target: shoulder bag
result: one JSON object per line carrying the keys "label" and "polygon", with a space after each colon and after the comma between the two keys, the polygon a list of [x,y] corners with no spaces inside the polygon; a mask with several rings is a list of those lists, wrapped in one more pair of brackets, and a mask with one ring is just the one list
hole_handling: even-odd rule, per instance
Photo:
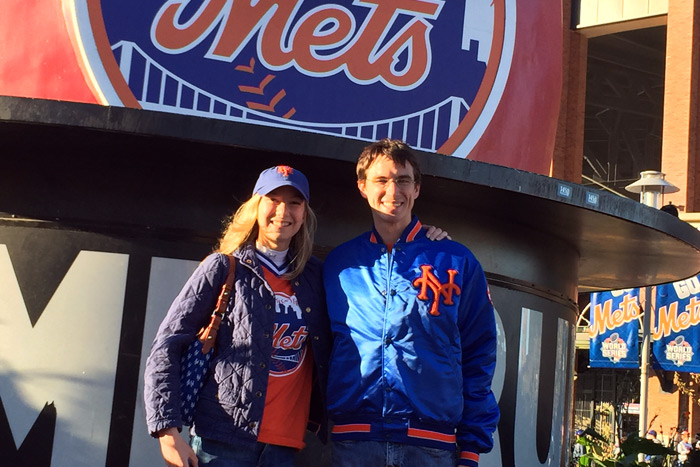
{"label": "shoulder bag", "polygon": [[235,258],[229,254],[229,268],[225,283],[222,288],[215,308],[211,316],[209,324],[199,331],[196,338],[188,347],[181,357],[181,417],[184,425],[191,425],[194,415],[194,410],[200,391],[204,384],[205,378],[210,366],[210,362],[214,353],[214,347],[220,323],[226,312],[230,298],[235,276]]}

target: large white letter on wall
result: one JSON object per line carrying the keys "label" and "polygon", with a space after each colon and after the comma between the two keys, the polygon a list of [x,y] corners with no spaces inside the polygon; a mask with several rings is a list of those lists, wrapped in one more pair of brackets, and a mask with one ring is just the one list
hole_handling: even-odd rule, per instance
{"label": "large white letter on wall", "polygon": [[[543,345],[542,340],[542,312],[523,308],[521,318],[520,346],[518,372],[515,423],[514,451],[517,457],[517,465],[525,467],[556,466],[564,465],[564,449],[563,442],[566,438],[567,423],[568,417],[566,411],[568,405],[566,387],[569,376],[567,369],[569,365],[569,344],[571,337],[571,325],[562,319],[557,319],[557,340],[555,348],[556,358],[553,386],[551,433],[537,434],[538,396],[543,375],[540,366],[541,350],[550,348],[551,344]],[[549,449],[546,461],[540,461],[537,452],[537,436],[549,436]]]}
{"label": "large white letter on wall", "polygon": [[51,465],[55,467],[92,467],[105,464],[114,392],[114,385],[121,328],[128,261],[128,255],[88,251],[80,252],[55,292],[36,324],[32,327],[6,246],[0,244],[0,394],[16,447],[21,447],[44,407],[53,405],[56,413]]}

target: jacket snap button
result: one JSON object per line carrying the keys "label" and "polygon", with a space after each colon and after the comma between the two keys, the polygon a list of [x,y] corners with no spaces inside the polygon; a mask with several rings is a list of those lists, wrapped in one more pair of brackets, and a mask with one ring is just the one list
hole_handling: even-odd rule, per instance
{"label": "jacket snap button", "polygon": [[261,368],[265,368],[266,366],[267,365],[263,362],[261,362],[260,365]]}
{"label": "jacket snap button", "polygon": [[264,307],[268,310],[270,310],[272,308],[271,305],[268,304]]}
{"label": "jacket snap button", "polygon": [[314,340],[318,341],[319,340],[319,336],[314,336],[314,338],[313,336]]}
{"label": "jacket snap button", "polygon": [[299,281],[295,281],[294,284],[295,286],[299,286],[300,285]]}
{"label": "jacket snap button", "polygon": [[250,422],[249,425],[250,428],[253,429],[256,427],[256,422]]}
{"label": "jacket snap button", "polygon": [[390,292],[391,297],[392,296],[395,296],[397,292],[395,292],[397,291],[392,289]]}
{"label": "jacket snap button", "polygon": [[257,391],[256,393],[256,397],[260,398],[261,396],[262,398],[262,393],[261,391]]}
{"label": "jacket snap button", "polygon": [[305,311],[308,313],[312,312],[311,311],[311,308],[310,307],[306,307]]}
{"label": "jacket snap button", "polygon": [[270,334],[266,332],[263,334],[264,339],[265,338],[269,338]]}
{"label": "jacket snap button", "polygon": [[252,260],[250,259],[246,259],[246,263],[249,264],[253,263],[252,262]]}

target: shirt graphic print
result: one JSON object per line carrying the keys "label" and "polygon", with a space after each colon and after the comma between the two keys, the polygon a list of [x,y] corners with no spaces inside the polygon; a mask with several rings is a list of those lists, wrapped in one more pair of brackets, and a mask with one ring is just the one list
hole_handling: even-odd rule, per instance
{"label": "shirt graphic print", "polygon": [[285,376],[296,372],[303,364],[307,351],[305,343],[308,333],[296,296],[291,296],[283,292],[275,291],[276,310],[277,314],[274,328],[272,357],[270,371],[270,376],[274,377]]}

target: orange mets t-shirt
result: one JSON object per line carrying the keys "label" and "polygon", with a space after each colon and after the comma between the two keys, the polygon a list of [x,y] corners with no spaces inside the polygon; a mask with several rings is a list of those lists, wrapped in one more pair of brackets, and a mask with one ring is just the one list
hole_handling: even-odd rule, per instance
{"label": "orange mets t-shirt", "polygon": [[289,281],[279,277],[263,263],[263,271],[266,280],[274,292],[276,303],[276,316],[273,340],[273,349],[264,411],[258,438],[259,442],[302,449],[305,445],[304,438],[308,419],[312,384],[313,362],[311,350],[307,344],[308,333],[301,309]]}

